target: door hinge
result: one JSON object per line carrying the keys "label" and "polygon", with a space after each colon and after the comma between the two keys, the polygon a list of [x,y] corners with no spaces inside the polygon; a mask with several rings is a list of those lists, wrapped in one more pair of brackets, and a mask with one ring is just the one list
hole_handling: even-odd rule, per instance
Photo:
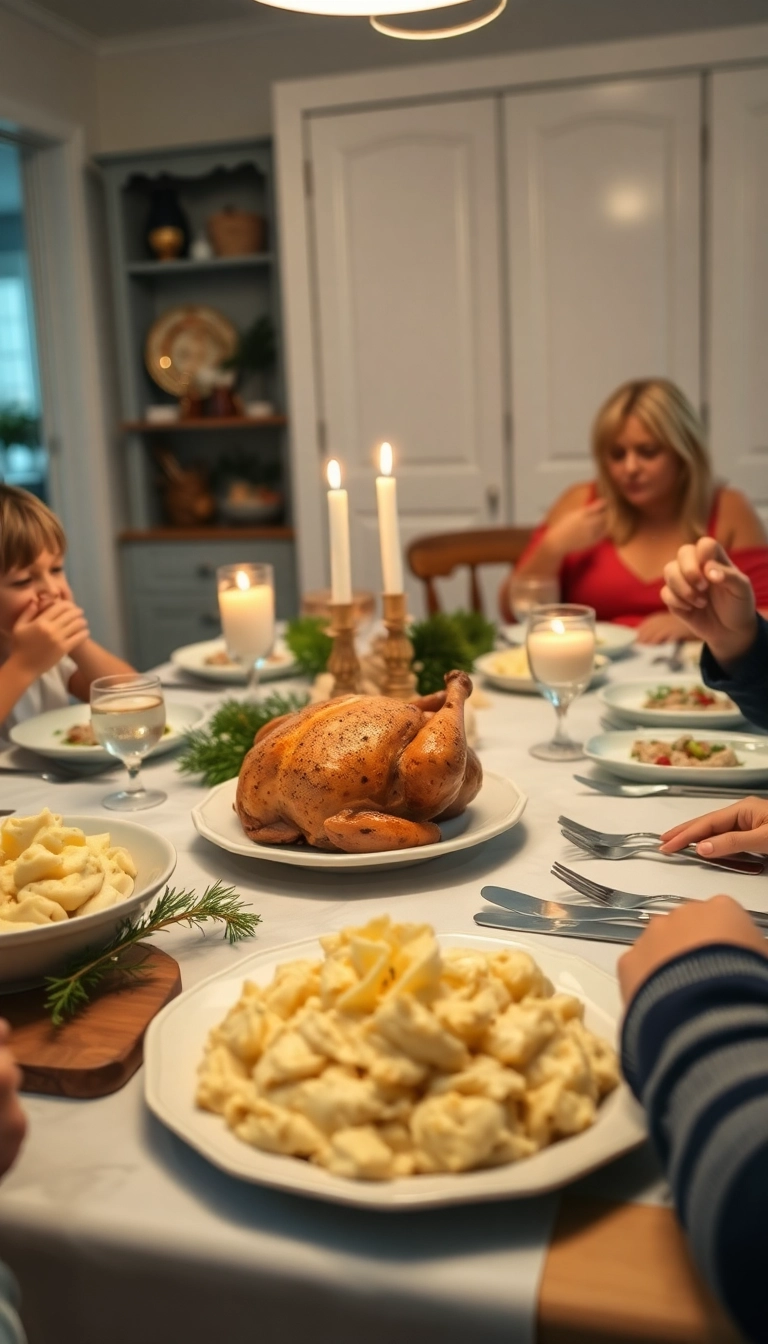
{"label": "door hinge", "polygon": [[304,160],[304,187],[306,196],[311,198],[313,195],[313,170],[311,160]]}

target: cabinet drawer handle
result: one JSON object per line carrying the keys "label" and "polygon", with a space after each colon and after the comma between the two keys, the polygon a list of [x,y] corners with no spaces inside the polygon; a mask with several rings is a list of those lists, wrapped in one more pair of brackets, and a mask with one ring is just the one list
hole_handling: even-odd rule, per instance
{"label": "cabinet drawer handle", "polygon": [[199,564],[196,571],[198,577],[202,579],[212,578],[215,574],[215,570],[213,566],[206,564]]}
{"label": "cabinet drawer handle", "polygon": [[199,618],[200,624],[207,627],[211,627],[220,628],[221,623],[219,616],[209,613],[202,613]]}

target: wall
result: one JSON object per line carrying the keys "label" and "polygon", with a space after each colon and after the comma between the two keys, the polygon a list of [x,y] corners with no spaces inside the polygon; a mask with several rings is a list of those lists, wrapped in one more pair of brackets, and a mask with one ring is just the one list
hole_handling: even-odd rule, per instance
{"label": "wall", "polygon": [[0,100],[5,106],[17,104],[34,108],[83,127],[89,148],[95,148],[98,139],[97,124],[96,53],[0,7]]}
{"label": "wall", "polygon": [[123,40],[104,46],[98,61],[98,85],[100,150],[111,151],[207,142],[271,133],[271,85],[276,81],[388,66],[409,65],[552,47],[766,21],[766,0],[644,0],[642,4],[619,0],[564,0],[511,0],[501,19],[474,34],[445,42],[402,42],[377,35],[363,19],[301,18],[274,11],[254,24],[225,25],[217,38],[214,26],[153,39]]}

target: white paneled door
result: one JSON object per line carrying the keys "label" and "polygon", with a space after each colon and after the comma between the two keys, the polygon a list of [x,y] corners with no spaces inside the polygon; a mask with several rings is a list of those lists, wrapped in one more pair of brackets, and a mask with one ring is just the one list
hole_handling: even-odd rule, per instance
{"label": "white paneled door", "polygon": [[711,274],[711,438],[713,455],[720,474],[748,494],[768,524],[768,68],[713,75],[712,88],[711,206],[712,210]]}
{"label": "white paneled door", "polygon": [[519,523],[537,522],[562,489],[593,475],[589,455],[590,426],[598,406],[617,385],[632,377],[668,375],[697,403],[699,396],[700,79],[693,76],[601,84],[505,97],[505,115],[513,425],[513,517]]}
{"label": "white paneled door", "polygon": [[[502,303],[497,101],[492,98],[319,117],[310,121],[317,309],[317,364],[326,455],[341,459],[350,496],[354,585],[381,591],[374,483],[376,445],[387,439],[394,445],[404,545],[416,535],[506,522],[503,464],[504,428]],[[413,610],[423,610],[419,583],[411,586]],[[463,587],[447,595],[448,602],[466,603]]]}

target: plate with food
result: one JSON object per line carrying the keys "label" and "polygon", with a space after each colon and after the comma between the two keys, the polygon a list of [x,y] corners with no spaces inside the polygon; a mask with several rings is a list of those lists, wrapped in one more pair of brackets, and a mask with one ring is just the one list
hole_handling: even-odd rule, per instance
{"label": "plate with food", "polygon": [[[647,1136],[643,1114],[619,1074],[616,1046],[621,1010],[616,978],[577,956],[531,940],[470,934],[435,934],[429,925],[399,925],[382,915],[364,926],[257,952],[173,1000],[151,1023],[145,1041],[145,1095],[149,1108],[168,1128],[222,1171],[248,1182],[330,1202],[382,1210],[408,1209],[531,1196],[554,1190],[640,1145]],[[570,1087],[571,1058],[578,1059],[579,1089]],[[285,1067],[289,1049],[294,1066],[290,1076]]]}
{"label": "plate with food", "polygon": [[612,684],[601,692],[601,699],[617,718],[640,725],[666,727],[673,723],[688,728],[738,728],[744,724],[744,719],[735,703],[724,694],[710,690],[691,676],[670,676],[662,679]]}
{"label": "plate with food", "polygon": [[[539,686],[531,675],[526,649],[521,646],[492,652],[482,655],[475,660],[475,668],[488,684],[500,689],[517,693],[530,694],[539,693]],[[604,679],[609,658],[602,654],[596,654],[590,687],[600,684]]]}
{"label": "plate with food", "polygon": [[[10,731],[10,737],[15,744],[47,757],[83,765],[115,763],[115,759],[95,741],[91,725],[90,709],[88,705],[77,703],[41,714],[13,726]],[[171,751],[181,744],[186,733],[200,722],[204,715],[198,706],[172,701],[166,703],[167,720],[164,735],[154,748],[147,754],[148,758]]]}
{"label": "plate with food", "polygon": [[725,785],[734,789],[743,787],[745,795],[753,787],[768,782],[768,736],[727,733],[708,734],[676,733],[673,729],[662,736],[634,731],[609,732],[590,738],[585,745],[585,754],[611,773],[630,780],[658,783],[675,783],[705,785]]}
{"label": "plate with food", "polygon": [[54,971],[87,946],[97,947],[106,943],[123,920],[138,915],[173,872],[176,862],[175,848],[164,836],[142,825],[115,817],[62,815],[45,808],[33,816],[11,816],[0,825],[0,889],[4,895],[0,910],[0,986],[18,988]]}
{"label": "plate with food", "polygon": [[[244,684],[248,682],[249,670],[239,660],[230,658],[223,638],[218,638],[180,647],[172,652],[170,660],[172,664],[196,677],[227,684]],[[260,672],[260,681],[291,677],[300,671],[293,655],[284,643],[277,641],[272,651],[266,658]]]}
{"label": "plate with food", "polygon": [[[620,657],[637,641],[637,631],[633,628],[610,622],[596,622],[595,627],[597,653],[611,659]],[[503,637],[512,644],[524,644],[526,636],[526,626],[522,624],[509,624],[501,627]]]}
{"label": "plate with food", "polygon": [[439,841],[406,848],[354,853],[319,849],[305,842],[267,844],[248,839],[235,810],[237,779],[229,780],[213,789],[191,814],[196,829],[201,836],[228,852],[246,857],[325,871],[357,871],[361,869],[382,869],[415,864],[473,847],[515,826],[523,815],[528,799],[515,783],[504,777],[485,770],[481,792],[460,816],[438,823]]}

